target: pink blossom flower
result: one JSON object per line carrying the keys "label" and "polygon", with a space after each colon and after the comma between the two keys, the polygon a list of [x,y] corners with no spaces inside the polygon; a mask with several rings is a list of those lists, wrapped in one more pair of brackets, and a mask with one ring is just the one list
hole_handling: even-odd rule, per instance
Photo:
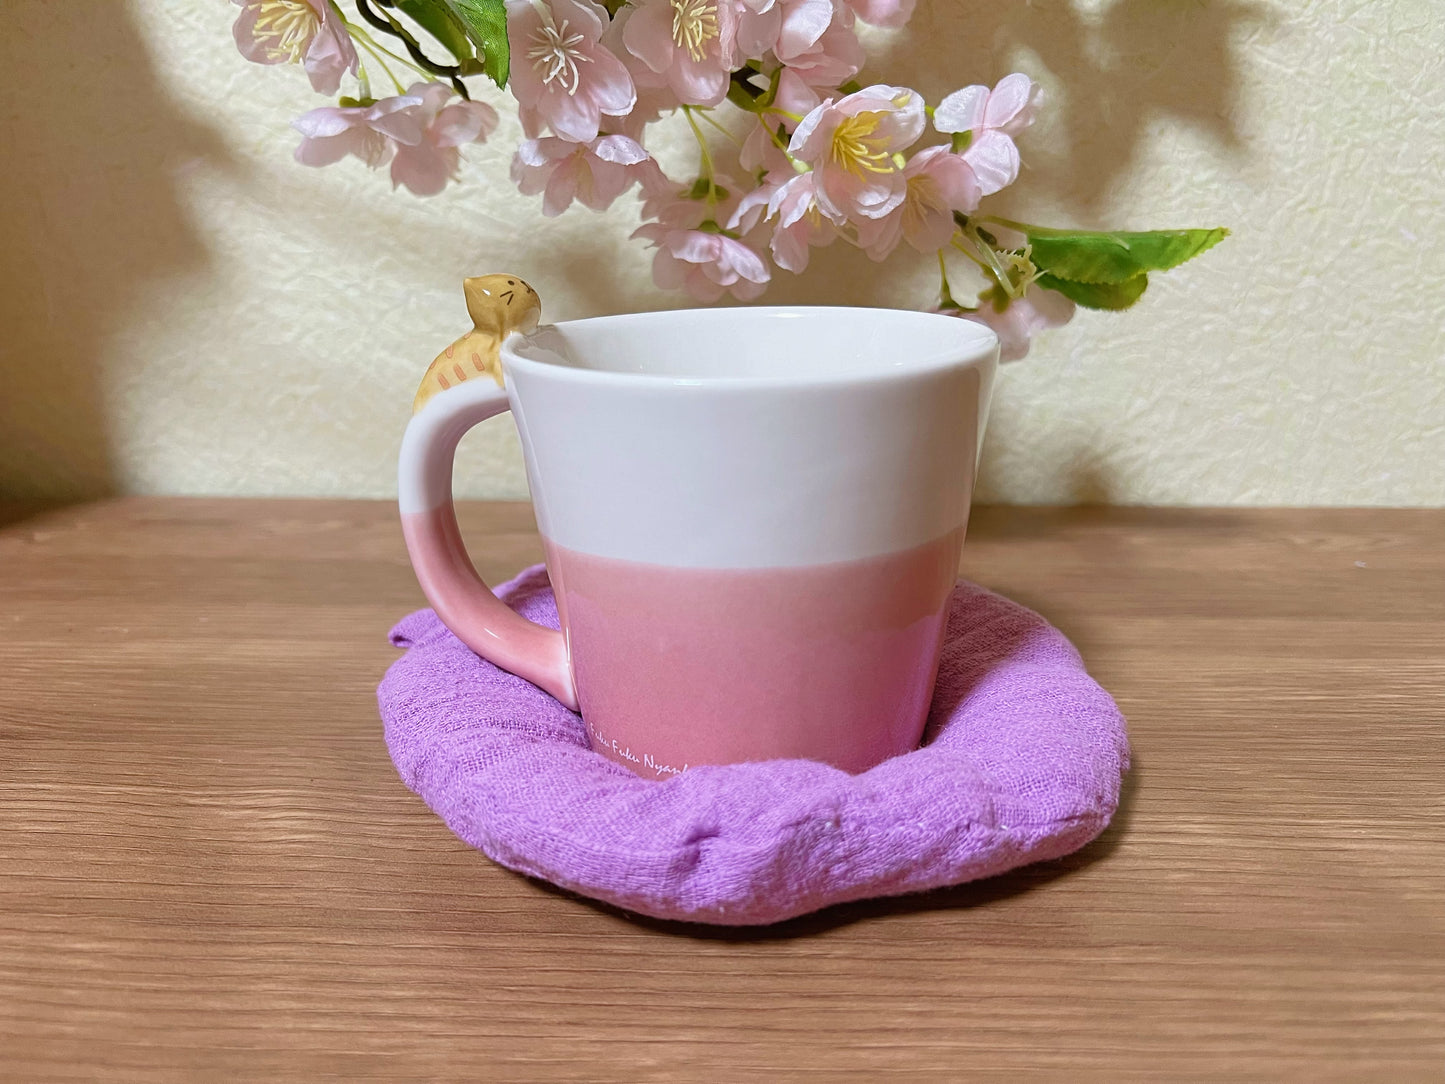
{"label": "pink blossom flower", "polygon": [[708,302],[716,301],[729,292],[739,300],[751,300],[761,295],[770,277],[766,264],[758,253],[742,241],[713,230],[675,228],[659,222],[644,224],[632,236],[650,240],[657,250],[654,258],[653,277],[658,286],[665,289],[685,288],[694,298]]}
{"label": "pink blossom flower", "polygon": [[925,123],[922,98],[910,89],[877,84],[834,101],[829,99],[810,112],[797,126],[790,143],[790,154],[814,168],[816,200],[822,212],[837,221],[885,217],[903,202],[908,184],[897,156],[920,137]]}
{"label": "pink blossom flower", "polygon": [[784,184],[763,186],[744,196],[728,225],[748,231],[756,222],[756,210],[765,206],[768,219],[777,218],[770,242],[770,251],[779,267],[799,274],[807,268],[811,247],[827,247],[838,237],[837,227],[821,213],[816,200],[813,172],[794,176]]}
{"label": "pink blossom flower", "polygon": [[459,147],[464,144],[484,141],[498,125],[498,115],[492,107],[482,102],[462,100],[448,103],[453,91],[448,85],[433,82],[413,84],[407,95],[422,98],[421,104],[414,108],[422,127],[422,136],[416,143],[401,143],[392,162],[391,173],[394,186],[403,184],[418,196],[436,195],[456,176],[460,160]]}
{"label": "pink blossom flower", "polygon": [[786,145],[791,126],[785,114],[806,115],[820,104],[820,96],[798,73],[787,67],[779,72],[777,89],[772,106],[783,112],[757,117],[740,147],[739,162],[743,169],[754,172],[760,169],[768,173],[780,172],[790,177],[793,171],[787,155],[774,136],[782,126],[782,145]]}
{"label": "pink blossom flower", "polygon": [[934,112],[934,125],[938,131],[948,134],[970,132],[971,139],[964,153],[979,180],[982,195],[989,195],[1012,183],[1018,176],[1020,161],[1014,138],[1033,122],[1040,95],[1039,88],[1026,75],[1015,73],[1002,79],[993,90],[981,85],[967,87],[946,96]]}
{"label": "pink blossom flower", "polygon": [[954,211],[970,212],[976,209],[980,198],[979,186],[972,169],[962,156],[952,153],[946,146],[928,147],[912,156],[903,171],[906,182],[906,195],[899,207],[884,218],[858,220],[858,244],[875,260],[884,259],[903,238],[919,252],[931,253],[948,245],[955,231]]}
{"label": "pink blossom flower", "polygon": [[655,221],[673,228],[694,229],[710,219],[721,221],[727,220],[726,208],[732,205],[737,188],[732,178],[718,173],[714,179],[714,192],[722,197],[718,203],[709,202],[703,189],[704,182],[700,179],[682,187],[659,171],[645,180],[640,186],[642,195],[641,216],[645,221]]}
{"label": "pink blossom flower", "polygon": [[1032,337],[1040,331],[1063,326],[1073,317],[1076,307],[1073,301],[1054,291],[1031,285],[1023,297],[1009,301],[1001,311],[993,300],[998,288],[981,295],[979,308],[974,311],[951,310],[955,314],[982,324],[994,330],[1000,341],[1000,360],[1004,362],[1019,360],[1027,355]]}
{"label": "pink blossom flower", "polygon": [[783,7],[781,0],[735,0],[737,13],[737,27],[731,66],[736,68],[748,60],[759,60],[775,48],[781,31]]}
{"label": "pink blossom flower", "polygon": [[893,28],[901,27],[911,18],[916,0],[841,0],[847,7],[851,9],[858,19],[871,25]]}
{"label": "pink blossom flower", "polygon": [[302,63],[315,91],[325,94],[336,94],[343,73],[357,73],[358,61],[354,46],[341,18],[325,0],[232,0],[242,8],[232,28],[238,49],[246,59],[261,64]]}
{"label": "pink blossom flower", "polygon": [[483,102],[458,101],[447,105],[453,89],[441,83],[416,83],[404,94],[357,107],[323,107],[310,111],[292,122],[304,138],[294,154],[298,162],[315,167],[330,164],[351,153],[376,169],[390,161],[393,185],[405,185],[417,195],[435,195],[454,176],[459,162],[459,145],[482,141],[499,124],[496,112]]}
{"label": "pink blossom flower", "polygon": [[635,182],[648,178],[654,183],[662,174],[656,163],[639,143],[625,135],[607,135],[586,144],[573,143],[556,137],[527,140],[520,144],[513,161],[510,175],[521,191],[528,195],[543,194],[543,214],[550,217],[561,214],[575,199],[593,210],[604,210]]}
{"label": "pink blossom flower", "polygon": [[295,151],[295,159],[305,165],[320,166],[332,164],[349,154],[359,158],[374,170],[390,162],[400,144],[416,144],[422,137],[422,122],[416,111],[422,104],[421,96],[403,95],[383,99],[366,106],[350,107],[322,107],[309,111],[293,121],[291,125],[305,137]]}
{"label": "pink blossom flower", "polygon": [[546,124],[561,138],[582,144],[597,139],[601,115],[626,116],[637,102],[633,81],[624,64],[599,41],[609,22],[605,9],[590,0],[537,0],[507,0],[507,31],[513,60],[509,85],[519,104],[519,114],[528,137],[537,137]]}
{"label": "pink blossom flower", "polygon": [[781,62],[814,87],[836,87],[856,75],[863,65],[865,56],[854,32],[852,12],[846,7],[834,5],[833,0],[780,0],[783,12],[775,53]]}
{"label": "pink blossom flower", "polygon": [[[625,20],[621,34],[627,51],[648,70],[667,84],[681,103],[711,106],[722,102],[729,85],[738,13],[731,0],[639,0],[623,9],[618,20]],[[634,73],[640,77],[645,74],[634,67]]]}

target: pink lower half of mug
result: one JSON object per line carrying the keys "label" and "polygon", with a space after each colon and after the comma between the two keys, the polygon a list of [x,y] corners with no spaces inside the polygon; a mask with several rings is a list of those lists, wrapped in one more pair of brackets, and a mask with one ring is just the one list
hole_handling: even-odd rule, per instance
{"label": "pink lower half of mug", "polygon": [[594,749],[646,777],[664,777],[694,766],[784,758],[812,758],[855,773],[917,747],[925,724],[938,665],[947,601],[954,584],[964,533],[961,528],[920,547],[866,559],[801,567],[720,570],[667,567],[587,555],[548,542],[546,558],[570,645],[577,694]]}

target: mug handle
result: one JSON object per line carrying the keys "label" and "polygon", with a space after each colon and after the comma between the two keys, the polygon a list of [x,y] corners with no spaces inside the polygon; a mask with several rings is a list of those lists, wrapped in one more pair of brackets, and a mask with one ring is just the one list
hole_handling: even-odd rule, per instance
{"label": "mug handle", "polygon": [[579,710],[564,634],[525,619],[496,597],[475,570],[459,532],[452,495],[454,456],[460,439],[471,427],[510,408],[507,392],[488,379],[465,382],[434,397],[410,421],[403,437],[399,461],[398,495],[406,547],[422,590],[443,623],[466,645],[489,662],[540,687],[573,711]]}

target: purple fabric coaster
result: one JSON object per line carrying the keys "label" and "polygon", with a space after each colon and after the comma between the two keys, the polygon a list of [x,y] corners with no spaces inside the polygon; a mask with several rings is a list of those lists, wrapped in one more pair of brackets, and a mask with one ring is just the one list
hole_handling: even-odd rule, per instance
{"label": "purple fabric coaster", "polygon": [[[390,639],[408,652],[390,668],[377,691],[388,747],[401,777],[459,837],[507,867],[648,916],[737,926],[775,922],[847,900],[915,892],[976,879],[1074,851],[1101,833],[1114,812],[1129,755],[1124,721],[1112,699],[1090,678],[1069,641],[1034,612],[968,582],[960,582],[952,598],[942,663],[924,747],[854,777],[821,763],[793,760],[695,768],[663,781],[645,780],[591,751],[581,719],[542,691],[478,658],[425,609],[402,620]],[[531,620],[557,627],[557,615],[546,572],[537,565],[497,591]]]}

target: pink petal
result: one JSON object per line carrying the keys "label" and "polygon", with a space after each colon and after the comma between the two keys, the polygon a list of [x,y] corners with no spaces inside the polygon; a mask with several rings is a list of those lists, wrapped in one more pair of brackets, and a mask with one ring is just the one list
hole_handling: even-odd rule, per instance
{"label": "pink petal", "polygon": [[684,287],[690,295],[698,300],[710,303],[719,300],[726,291],[725,287],[712,279],[707,273],[707,268],[683,265],[685,269]]}
{"label": "pink petal", "polygon": [[309,138],[324,138],[338,135],[356,126],[365,124],[365,111],[361,109],[347,109],[328,106],[314,109],[292,120],[291,126]]}
{"label": "pink petal", "polygon": [[333,94],[338,91],[342,75],[348,72],[355,74],[358,66],[358,59],[349,35],[337,19],[328,12],[308,48],[304,58],[304,66],[314,90],[324,94]]}
{"label": "pink petal", "polygon": [[740,17],[736,38],[733,62],[737,64],[750,59],[759,59],[778,45],[782,22],[782,10],[775,4],[762,14],[747,11]]}
{"label": "pink petal", "polygon": [[896,88],[880,84],[868,87],[840,98],[833,107],[840,117],[850,117],[869,112],[886,112],[896,108],[892,102],[895,97],[905,92],[903,88]]}
{"label": "pink petal", "polygon": [[831,0],[802,0],[797,3],[789,5],[783,14],[776,47],[778,57],[785,60],[798,57],[812,49],[819,41],[832,23],[834,16],[834,9]]}
{"label": "pink petal", "polygon": [[857,225],[858,242],[870,258],[876,261],[884,260],[896,247],[902,235],[903,223],[902,208],[880,219],[862,220]]}
{"label": "pink petal", "polygon": [[[869,174],[862,178],[828,169],[824,175],[831,201],[842,209],[848,219],[869,218],[880,218],[894,211],[902,202],[906,194],[906,180],[901,173],[879,175]],[[822,204],[822,181],[819,185],[820,204]]]}
{"label": "pink petal", "polygon": [[650,157],[645,149],[636,141],[624,135],[610,135],[598,140],[591,152],[603,161],[623,165],[634,165],[646,161]]}
{"label": "pink petal", "polygon": [[268,55],[268,48],[255,38],[255,23],[259,13],[259,6],[254,3],[243,5],[233,26],[233,36],[239,52],[247,60],[256,63],[269,65],[280,63],[282,58],[274,58]]}
{"label": "pink petal", "polygon": [[821,98],[815,89],[808,85],[793,69],[785,68],[780,75],[774,105],[789,112],[803,115],[808,113],[820,104]]}
{"label": "pink petal", "polygon": [[1002,129],[1017,118],[1029,105],[1034,85],[1029,77],[1020,73],[1013,73],[1001,80],[989,96],[985,110],[984,123],[986,127]]}
{"label": "pink petal", "polygon": [[895,107],[880,119],[878,134],[888,137],[890,147],[895,152],[905,150],[919,139],[926,125],[923,99],[913,91],[902,90],[901,94],[907,94],[906,103]]}
{"label": "pink petal", "polygon": [[545,187],[543,202],[543,214],[547,217],[556,217],[568,208],[576,195],[581,178],[581,174],[587,167],[574,156],[571,161],[560,163],[552,173]]}
{"label": "pink petal", "polygon": [[499,118],[490,105],[476,101],[460,101],[443,108],[432,128],[432,137],[440,146],[456,146],[481,141],[496,128]]}
{"label": "pink petal", "polygon": [[851,28],[835,21],[811,49],[787,62],[810,85],[833,88],[855,76],[863,67],[865,56],[856,35]]}
{"label": "pink petal", "polygon": [[1056,328],[1068,323],[1075,314],[1076,306],[1072,300],[1055,291],[1035,286],[1031,288],[1024,300],[1032,303],[1032,309],[1035,316],[1035,324],[1039,329]]}
{"label": "pink petal", "polygon": [[934,114],[934,128],[944,133],[972,131],[978,128],[983,122],[990,92],[986,86],[973,85],[954,92],[945,97],[936,108]]}
{"label": "pink petal", "polygon": [[789,153],[807,162],[815,162],[820,157],[839,122],[839,118],[834,113],[835,103],[829,98],[802,118],[794,130],[789,143]]}
{"label": "pink petal", "polygon": [[944,147],[926,149],[915,157],[914,161],[933,152],[924,165],[924,169],[936,188],[939,195],[950,209],[968,212],[976,210],[981,194],[979,184],[973,169],[964,157],[951,153]]}
{"label": "pink petal", "polygon": [[[607,12],[601,5],[585,0],[551,0],[551,10],[557,23],[567,20],[569,33],[581,33],[589,43],[599,39],[608,22]],[[513,6],[509,2],[508,9]]]}
{"label": "pink petal", "polygon": [[731,287],[731,292],[736,299],[744,301],[751,301],[762,295],[766,288],[765,284],[745,281],[739,281]]}
{"label": "pink petal", "polygon": [[902,231],[911,246],[924,254],[935,252],[946,247],[954,236],[956,226],[951,213],[946,209],[930,206],[915,206],[913,215],[900,215]]}
{"label": "pink petal", "polygon": [[711,263],[716,259],[720,235],[704,233],[699,230],[677,231],[669,240],[669,247],[678,258],[694,264]]}
{"label": "pink petal", "polygon": [[621,165],[594,158],[588,163],[590,175],[590,186],[581,186],[578,198],[588,207],[597,211],[604,211],[630,186],[631,180],[627,168]]}
{"label": "pink petal", "polygon": [[661,289],[676,289],[684,285],[687,269],[665,248],[659,248],[654,257],[653,264],[653,276],[655,284]]}
{"label": "pink petal", "polygon": [[774,231],[770,247],[774,261],[778,266],[795,273],[802,273],[808,265],[810,253],[805,230],[779,227]]}
{"label": "pink petal", "polygon": [[963,153],[963,157],[975,174],[981,195],[991,195],[1012,183],[1017,178],[1020,166],[1018,150],[1012,139],[1003,133],[991,130],[983,130]]}
{"label": "pink petal", "polygon": [[335,163],[351,152],[353,146],[357,141],[352,133],[349,131],[342,135],[327,137],[307,137],[295,148],[294,157],[297,162],[310,166],[319,167]]}
{"label": "pink petal", "polygon": [[727,228],[731,230],[740,230],[745,233],[754,228],[762,215],[767,211],[776,190],[772,185],[762,185],[745,194],[740,200],[727,222]]}
{"label": "pink petal", "polygon": [[531,139],[540,138],[546,131],[546,122],[537,109],[518,102],[518,115],[525,137]]}
{"label": "pink petal", "polygon": [[625,115],[634,108],[637,98],[635,86],[626,66],[613,53],[599,46],[592,54],[593,62],[586,66],[586,91],[602,113],[614,116]]}
{"label": "pink petal", "polygon": [[424,143],[415,146],[399,148],[390,170],[394,186],[405,186],[418,196],[428,196],[435,195],[442,191],[455,170],[457,155],[455,149],[441,148]]}
{"label": "pink petal", "polygon": [[676,61],[669,72],[669,83],[682,102],[702,106],[718,105],[726,95],[729,82],[729,73],[717,62],[706,58],[702,61],[695,61],[683,51],[679,49]]}
{"label": "pink petal", "polygon": [[420,143],[425,133],[424,119],[419,115],[423,104],[419,97],[412,95],[404,95],[381,100],[371,106],[366,115],[369,126],[405,145],[415,145]]}
{"label": "pink petal", "polygon": [[587,143],[597,138],[601,116],[597,103],[590,97],[580,92],[575,95],[569,95],[561,89],[559,83],[555,83],[546,89],[542,101],[541,110],[558,136],[573,142]]}
{"label": "pink petal", "polygon": [[629,7],[629,15],[623,29],[623,41],[628,51],[657,73],[666,73],[672,64],[676,50],[671,27],[673,12],[667,0],[645,1]]}
{"label": "pink petal", "polygon": [[559,156],[552,148],[557,141],[551,138],[525,140],[518,144],[514,159],[527,167],[547,167]]}
{"label": "pink petal", "polygon": [[513,59],[510,69],[508,88],[519,103],[530,105],[537,101],[543,89],[542,76],[526,54],[534,47],[533,35],[543,26],[541,16],[529,0],[506,0],[507,15],[506,24],[510,54]]}

